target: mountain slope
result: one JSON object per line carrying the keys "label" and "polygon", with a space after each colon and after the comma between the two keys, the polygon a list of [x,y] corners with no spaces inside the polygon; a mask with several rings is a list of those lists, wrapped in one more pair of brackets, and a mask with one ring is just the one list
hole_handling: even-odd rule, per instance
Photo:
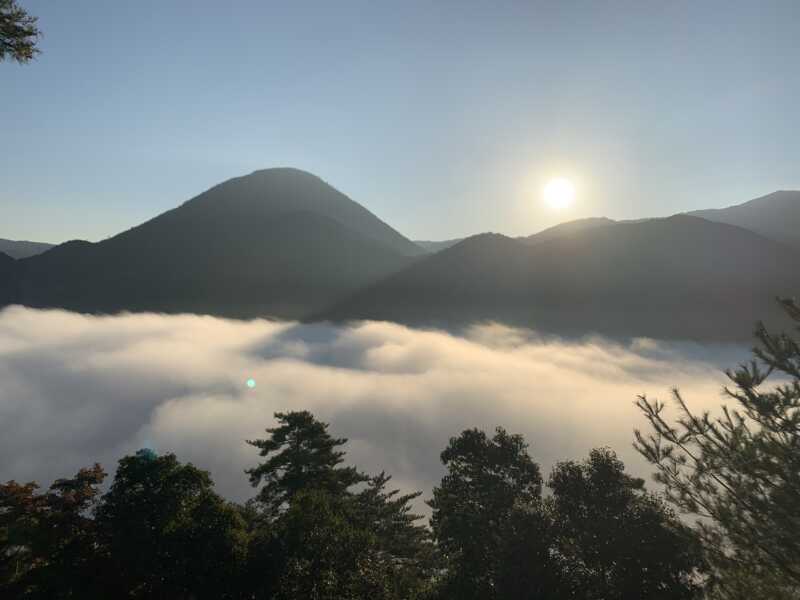
{"label": "mountain slope", "polygon": [[5,253],[0,252],[0,308],[4,305],[12,302],[16,295],[16,277],[17,261]]}
{"label": "mountain slope", "polygon": [[[531,244],[538,243],[566,235],[571,235],[587,229],[603,226],[613,225],[616,221],[603,217],[596,218],[587,218],[575,220],[559,224],[528,236],[523,236],[515,238],[520,241]],[[433,253],[452,247],[461,242],[467,238],[457,238],[453,239],[440,241],[430,241],[416,240],[413,242],[427,251]]]}
{"label": "mountain slope", "polygon": [[414,243],[430,253],[434,253],[450,247],[464,240],[464,238],[453,239],[440,241],[418,240],[414,240]]}
{"label": "mountain slope", "polygon": [[225,218],[231,214],[248,215],[252,218],[261,219],[292,211],[306,211],[327,217],[366,237],[374,240],[402,255],[413,256],[422,254],[423,250],[377,217],[365,208],[312,174],[293,168],[275,168],[256,171],[246,176],[231,179],[212,188],[159,218],[162,222],[168,220],[170,213],[177,213],[183,218],[206,217],[213,214],[220,218]]}
{"label": "mountain slope", "polygon": [[776,316],[773,299],[777,295],[790,295],[800,290],[800,279],[795,268],[796,255],[780,245],[744,229],[681,215],[642,222],[589,228],[570,236],[559,236],[533,245],[494,234],[479,235],[422,260],[357,294],[322,315],[331,319],[384,319],[413,324],[455,327],[479,320],[494,320],[561,334],[601,333],[614,336],[641,336],[704,339],[749,339],[756,319]]}
{"label": "mountain slope", "polygon": [[231,316],[302,317],[410,263],[410,254],[421,250],[362,207],[312,175],[291,169],[274,169],[231,180],[141,225],[100,243],[68,242],[46,253],[19,261],[19,289],[15,302],[38,307],[54,306],[89,312],[114,312],[123,310],[208,313]]}
{"label": "mountain slope", "polygon": [[53,244],[25,241],[19,241],[0,239],[0,252],[5,254],[14,259],[24,258],[42,253],[53,247]]}
{"label": "mountain slope", "polygon": [[710,209],[694,211],[686,214],[707,219],[711,221],[729,224],[745,228],[777,241],[800,248],[800,191],[778,191],[771,194],[737,205],[721,209]]}
{"label": "mountain slope", "polygon": [[616,222],[605,217],[589,218],[579,219],[559,224],[541,231],[535,234],[519,239],[524,242],[530,244],[536,244],[558,238],[567,235],[571,235],[600,227],[614,226]]}

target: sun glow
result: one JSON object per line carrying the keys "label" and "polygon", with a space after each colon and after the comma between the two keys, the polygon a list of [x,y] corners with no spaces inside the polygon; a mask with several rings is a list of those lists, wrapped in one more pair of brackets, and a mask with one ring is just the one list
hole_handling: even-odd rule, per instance
{"label": "sun glow", "polygon": [[556,178],[549,180],[543,189],[544,199],[548,206],[554,209],[564,209],[570,206],[574,200],[575,192],[575,188],[570,180],[563,178]]}

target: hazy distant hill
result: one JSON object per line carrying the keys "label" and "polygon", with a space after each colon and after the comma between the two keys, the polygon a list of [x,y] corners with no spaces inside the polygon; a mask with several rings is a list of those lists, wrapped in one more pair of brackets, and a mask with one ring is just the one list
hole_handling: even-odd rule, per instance
{"label": "hazy distant hill", "polygon": [[16,302],[32,306],[55,306],[90,312],[112,312],[123,310],[189,311],[237,316],[267,315],[290,318],[301,317],[407,265],[422,250],[362,207],[311,174],[292,169],[270,169],[227,181],[144,224],[99,243],[68,242],[44,254],[19,261],[20,281]]}
{"label": "hazy distant hill", "polygon": [[800,248],[800,191],[778,191],[771,194],[737,205],[721,209],[712,209],[693,211],[687,214],[717,222],[740,226],[775,240],[795,246]]}
{"label": "hazy distant hill", "polygon": [[794,295],[800,287],[796,255],[787,248],[744,229],[681,214],[671,218],[584,228],[571,235],[557,236],[533,245],[496,234],[478,235],[420,261],[354,295],[323,315],[332,319],[384,319],[419,325],[458,326],[478,320],[495,320],[563,334],[596,332],[617,336],[641,336],[708,339],[749,339],[756,318],[770,319],[778,314],[771,300],[777,295]]}
{"label": "hazy distant hill", "polygon": [[53,247],[53,244],[25,241],[17,241],[0,239],[0,251],[14,259],[24,258],[40,254]]}
{"label": "hazy distant hill", "polygon": [[532,235],[519,239],[529,244],[536,244],[568,235],[572,235],[595,228],[612,226],[617,223],[610,219],[603,217],[587,218],[575,220],[564,223],[551,227]]}
{"label": "hazy distant hill", "polygon": [[415,243],[426,251],[432,253],[437,252],[450,247],[464,240],[464,238],[453,239],[440,241],[414,240]]}
{"label": "hazy distant hill", "polygon": [[[559,224],[541,231],[532,235],[513,238],[528,243],[537,243],[565,235],[570,235],[577,232],[600,226],[614,225],[616,221],[603,217],[599,218],[587,218],[575,220]],[[437,252],[451,247],[465,240],[465,237],[441,241],[428,241],[416,240],[413,242],[430,252]]]}

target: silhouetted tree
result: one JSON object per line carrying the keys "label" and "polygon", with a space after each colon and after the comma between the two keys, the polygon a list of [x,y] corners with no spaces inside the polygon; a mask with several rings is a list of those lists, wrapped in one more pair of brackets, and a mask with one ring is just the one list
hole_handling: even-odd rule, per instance
{"label": "silhouetted tree", "polygon": [[674,600],[699,597],[701,591],[699,575],[703,566],[699,543],[693,535],[658,498],[645,492],[643,480],[625,474],[623,463],[609,449],[594,449],[585,462],[560,462],[554,469],[548,483],[553,493],[551,505],[557,552],[570,589],[561,596],[590,600],[622,600],[632,598]]}
{"label": "silhouetted tree", "polygon": [[98,499],[98,488],[106,475],[98,464],[91,468],[82,469],[74,478],[56,480],[45,494],[36,494],[37,485],[32,483],[21,485],[13,481],[0,486],[0,598],[91,598],[95,587],[91,577],[97,567],[96,526],[89,514]]}
{"label": "silhouetted tree", "polygon": [[267,430],[271,437],[265,439],[247,440],[247,443],[259,449],[259,455],[268,459],[257,466],[246,471],[254,488],[261,485],[256,500],[270,518],[274,518],[288,506],[295,494],[302,490],[315,489],[325,490],[335,495],[342,493],[352,486],[366,481],[367,477],[352,467],[342,467],[344,452],[336,449],[347,443],[346,438],[334,438],[327,432],[328,424],[317,421],[309,411],[276,413],[275,417],[281,425]]}
{"label": "silhouetted tree", "polygon": [[[714,569],[716,594],[722,598],[759,598],[800,597],[800,398],[800,347],[796,339],[786,334],[772,335],[760,323],[756,332],[758,343],[751,362],[726,373],[735,387],[725,389],[725,394],[737,404],[735,408],[723,407],[718,415],[693,414],[678,391],[673,392],[681,414],[674,423],[665,417],[663,403],[640,397],[638,404],[650,424],[652,432],[646,435],[637,430],[635,448],[657,468],[656,480],[665,485],[669,500],[686,513],[698,515],[697,528]],[[800,308],[793,301],[785,300],[781,303],[795,323],[800,323]]]}
{"label": "silhouetted tree", "polygon": [[384,473],[370,478],[352,467],[343,467],[345,439],[330,437],[328,425],[315,419],[310,412],[276,413],[280,426],[268,430],[270,438],[250,441],[267,460],[247,472],[253,485],[264,484],[251,505],[254,525],[247,571],[249,582],[258,598],[414,598],[426,587],[431,575],[433,550],[427,530],[416,522],[421,518],[411,512],[411,503],[420,493],[404,494],[386,488],[390,478]]}
{"label": "silhouetted tree", "polygon": [[39,51],[36,45],[41,34],[37,26],[37,17],[31,16],[13,0],[0,0],[0,61],[10,59],[20,63],[29,62]]}
{"label": "silhouetted tree", "polygon": [[309,489],[297,493],[292,500],[287,511],[277,523],[278,534],[275,539],[280,550],[273,554],[279,558],[278,580],[271,597],[282,600],[299,600],[309,598],[321,600],[397,600],[414,597],[408,593],[414,590],[396,589],[396,566],[392,556],[381,551],[380,531],[371,528],[358,516],[356,504],[348,497],[335,495],[321,489]]}
{"label": "silhouetted tree", "polygon": [[502,544],[498,554],[495,597],[505,600],[562,600],[568,597],[564,591],[568,589],[555,550],[556,545],[555,528],[552,516],[545,503],[538,503],[532,506],[519,506],[514,508],[502,530]]}
{"label": "silhouetted tree", "polygon": [[423,518],[412,511],[411,502],[420,496],[421,492],[402,494],[397,489],[387,490],[391,477],[383,473],[369,478],[364,489],[356,494],[354,508],[357,521],[364,527],[375,534],[375,549],[378,555],[389,562],[391,568],[386,574],[391,577],[388,583],[392,597],[405,598],[416,597],[427,589],[438,563],[436,550],[432,543],[429,530],[418,522]]}
{"label": "silhouetted tree", "polygon": [[148,449],[120,460],[114,482],[95,513],[101,545],[106,554],[105,597],[126,598],[201,598],[217,599],[237,597],[236,583],[243,564],[246,545],[243,521],[238,511],[215,493],[208,473],[188,464],[181,464],[173,454],[158,456]]}
{"label": "silhouetted tree", "polygon": [[32,564],[33,541],[38,520],[37,515],[39,511],[36,490],[39,486],[34,483],[20,484],[13,480],[0,486],[0,590],[5,595],[10,594],[11,588],[20,588],[20,582]]}
{"label": "silhouetted tree", "polygon": [[447,562],[447,573],[442,584],[441,596],[449,598],[498,598],[498,578],[509,522],[516,508],[538,507],[541,501],[541,477],[539,467],[529,456],[526,443],[521,435],[512,435],[498,427],[493,438],[488,437],[485,432],[476,429],[466,430],[460,436],[452,438],[440,457],[448,472],[433,492],[431,525],[437,542]]}

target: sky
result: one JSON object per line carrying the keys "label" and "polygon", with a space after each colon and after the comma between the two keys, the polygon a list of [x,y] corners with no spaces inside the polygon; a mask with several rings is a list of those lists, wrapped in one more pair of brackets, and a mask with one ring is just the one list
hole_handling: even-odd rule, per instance
{"label": "sky", "polygon": [[[0,63],[0,138],[4,150],[0,166],[0,237],[52,242],[74,239],[100,240],[155,216],[227,179],[267,167],[292,166],[315,173],[412,239],[446,239],[487,231],[524,236],[561,221],[590,216],[634,218],[736,204],[776,190],[800,188],[800,102],[796,34],[800,5],[797,1],[716,1],[386,2],[142,1],[135,2],[21,0],[43,30],[40,56],[31,64]],[[568,177],[578,190],[573,206],[557,212],[541,201],[541,188],[551,177]]]}

